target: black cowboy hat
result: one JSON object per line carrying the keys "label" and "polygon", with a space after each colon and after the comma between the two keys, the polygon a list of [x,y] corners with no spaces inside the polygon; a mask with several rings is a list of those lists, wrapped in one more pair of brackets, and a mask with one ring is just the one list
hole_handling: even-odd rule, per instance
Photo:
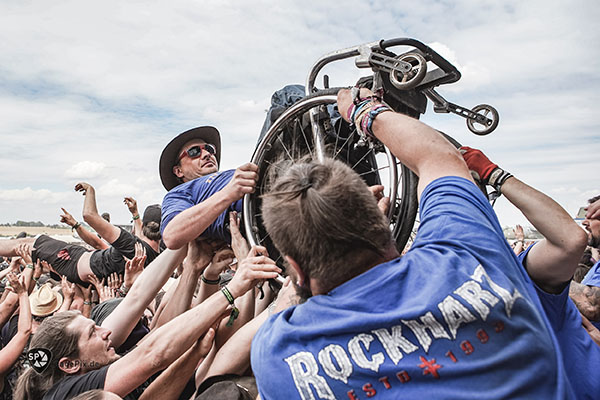
{"label": "black cowboy hat", "polygon": [[207,143],[212,144],[216,147],[216,155],[217,164],[220,164],[221,144],[220,134],[216,128],[209,126],[204,126],[191,129],[180,134],[171,141],[164,149],[161,155],[159,165],[159,172],[163,186],[168,190],[178,186],[181,182],[177,176],[173,172],[173,168],[177,163],[180,150],[183,145],[189,141],[195,139],[199,139],[203,140]]}

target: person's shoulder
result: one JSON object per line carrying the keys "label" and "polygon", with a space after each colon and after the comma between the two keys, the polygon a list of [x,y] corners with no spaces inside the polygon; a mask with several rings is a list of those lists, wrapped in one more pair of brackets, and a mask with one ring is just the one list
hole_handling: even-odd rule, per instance
{"label": "person's shoulder", "polygon": [[55,384],[46,394],[43,399],[48,400],[71,398],[87,391],[95,389],[103,389],[109,365],[96,369],[81,375],[73,375],[65,377]]}

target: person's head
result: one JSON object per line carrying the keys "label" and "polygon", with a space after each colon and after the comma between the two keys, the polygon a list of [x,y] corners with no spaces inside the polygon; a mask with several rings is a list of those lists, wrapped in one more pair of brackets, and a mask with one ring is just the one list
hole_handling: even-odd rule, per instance
{"label": "person's head", "polygon": [[[600,248],[600,219],[586,219],[582,223],[588,234],[588,245],[595,248]],[[599,200],[600,200],[600,194],[588,200],[588,203],[591,204]]]}
{"label": "person's head", "polygon": [[114,361],[118,358],[110,344],[108,337],[110,330],[96,326],[92,320],[84,317],[77,311],[64,311],[47,318],[41,323],[36,332],[32,337],[29,349],[47,349],[51,354],[48,365],[42,372],[38,372],[31,368],[24,372],[19,378],[15,392],[15,398],[22,399],[40,399],[57,382],[66,376],[84,373],[93,369],[97,369]]}
{"label": "person's head", "polygon": [[161,207],[157,204],[147,206],[144,212],[142,219],[142,231],[144,235],[150,240],[159,241],[161,238],[160,230],[161,216]]}
{"label": "person's head", "polygon": [[107,212],[105,212],[101,214],[101,217],[105,220],[110,223],[110,214]]}
{"label": "person's head", "polygon": [[[272,181],[269,191],[263,198],[262,213],[266,228],[275,245],[297,273],[300,286],[315,293],[325,293],[382,261],[397,255],[387,221],[377,206],[377,201],[358,174],[345,164],[336,160],[327,159],[322,162],[305,160],[289,165],[276,165],[270,171],[281,171]],[[318,287],[311,287],[311,279],[315,281]]]}
{"label": "person's head", "polygon": [[220,134],[214,127],[206,126],[192,129],[182,133],[175,138],[166,146],[161,155],[159,168],[162,183],[168,191],[180,184],[212,173],[218,171],[221,151]]}

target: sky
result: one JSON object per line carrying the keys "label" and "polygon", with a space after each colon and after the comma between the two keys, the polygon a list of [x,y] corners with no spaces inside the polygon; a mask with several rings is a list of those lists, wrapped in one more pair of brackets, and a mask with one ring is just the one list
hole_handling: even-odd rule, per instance
{"label": "sky", "polygon": [[[57,224],[63,206],[81,221],[82,195],[72,190],[77,182],[86,181],[95,187],[99,212],[110,212],[114,223],[128,224],[131,216],[122,202],[124,195],[136,198],[140,208],[160,202],[165,193],[158,176],[158,160],[163,147],[180,132],[200,125],[214,125],[222,132],[222,170],[249,162],[273,92],[290,83],[304,83],[311,66],[320,56],[338,49],[394,37],[412,37],[430,45],[454,64],[462,74],[460,81],[437,89],[448,100],[468,108],[483,103],[492,104],[500,113],[500,125],[490,136],[473,136],[459,116],[434,113],[431,104],[421,120],[452,135],[461,143],[484,150],[492,160],[527,183],[553,197],[572,215],[592,196],[600,193],[597,156],[600,152],[599,122],[594,104],[600,104],[600,3],[592,0],[573,1],[427,0],[416,2],[347,0],[342,2],[308,0],[186,1],[116,1],[60,0],[50,1],[2,0],[0,10],[0,224],[20,220]],[[351,86],[361,73],[349,61],[331,69],[331,86]],[[503,198],[495,206],[502,225],[528,224],[522,215]]]}

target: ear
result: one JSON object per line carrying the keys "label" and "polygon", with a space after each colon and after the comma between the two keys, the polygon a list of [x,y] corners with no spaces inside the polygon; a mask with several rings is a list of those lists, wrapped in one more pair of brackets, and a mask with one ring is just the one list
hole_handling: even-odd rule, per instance
{"label": "ear", "polygon": [[81,363],[77,360],[72,360],[67,357],[62,357],[59,361],[59,369],[66,373],[66,374],[71,375],[77,374],[80,371],[81,367]]}
{"label": "ear", "polygon": [[180,165],[175,165],[172,169],[173,173],[179,178],[183,178],[184,175]]}
{"label": "ear", "polygon": [[292,268],[294,271],[294,275],[296,278],[296,283],[299,287],[303,287],[305,282],[305,275],[303,271],[295,260],[289,256],[284,256],[284,257],[287,262]]}

